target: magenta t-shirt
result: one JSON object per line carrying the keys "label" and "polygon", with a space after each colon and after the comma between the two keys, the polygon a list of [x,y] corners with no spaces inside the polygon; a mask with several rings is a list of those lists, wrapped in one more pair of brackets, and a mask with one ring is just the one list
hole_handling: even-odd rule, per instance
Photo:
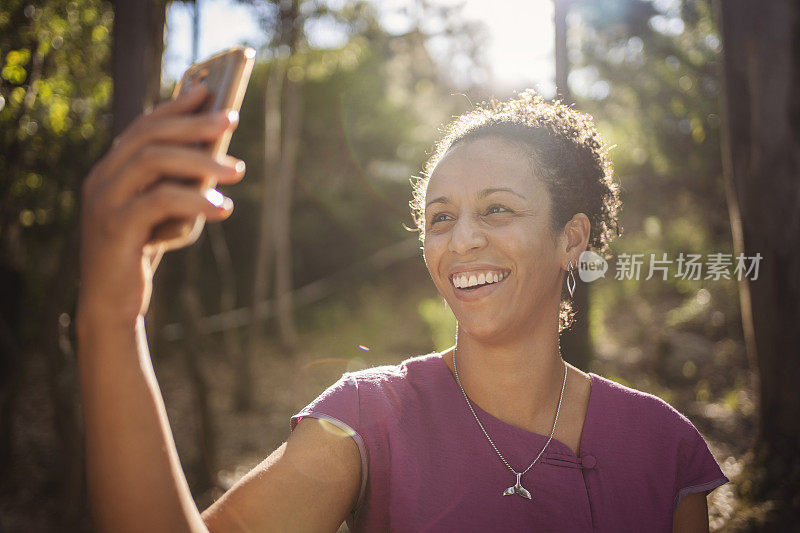
{"label": "magenta t-shirt", "polygon": [[[326,420],[350,432],[358,446],[362,460],[362,482],[358,502],[346,521],[351,531],[533,531],[672,532],[672,516],[679,500],[686,494],[711,490],[728,482],[699,432],[686,417],[656,396],[632,389],[592,373],[590,398],[577,458],[568,446],[554,438],[537,463],[522,478],[522,484],[532,495],[531,501],[516,495],[503,496],[503,491],[514,484],[517,478],[501,461],[478,426],[451,372],[438,352],[407,359],[401,363],[348,372],[290,420],[292,431],[303,416]],[[518,473],[529,466],[548,438],[503,422],[472,403],[473,409],[508,462]]]}

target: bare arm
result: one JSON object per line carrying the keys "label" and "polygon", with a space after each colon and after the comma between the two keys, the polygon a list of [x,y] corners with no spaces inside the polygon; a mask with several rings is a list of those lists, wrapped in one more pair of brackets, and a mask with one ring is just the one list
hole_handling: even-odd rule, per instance
{"label": "bare arm", "polygon": [[293,531],[336,531],[356,503],[361,481],[361,467],[359,451],[353,439],[332,424],[312,418],[302,418],[288,440],[203,513],[203,517],[212,532]]}
{"label": "bare arm", "polygon": [[361,481],[361,458],[354,440],[331,424],[312,418],[302,419],[288,440],[201,515],[194,504],[179,462],[163,403],[149,357],[143,325],[140,321],[136,328],[139,338],[106,330],[99,334],[81,333],[82,348],[81,377],[86,430],[89,491],[98,531],[202,531],[225,532],[278,531],[335,531],[356,503]]}
{"label": "bare arm", "polygon": [[[179,462],[163,403],[149,357],[143,324],[129,331],[101,330],[101,326],[78,333],[81,385],[86,437],[88,489],[97,531],[206,531],[193,501]],[[82,324],[88,329],[92,323],[86,321]]]}
{"label": "bare arm", "polygon": [[244,173],[233,157],[218,161],[191,145],[199,141],[212,141],[233,125],[225,115],[187,115],[202,102],[203,92],[160,105],[153,113],[138,118],[115,142],[111,150],[94,167],[84,184],[81,211],[81,279],[76,318],[79,370],[86,435],[88,493],[97,531],[206,532],[281,530],[335,531],[353,505],[360,486],[361,464],[357,445],[341,432],[330,432],[314,419],[302,420],[289,440],[201,516],[193,500],[182,471],[149,354],[143,318],[149,305],[153,272],[161,255],[147,244],[153,226],[170,217],[191,218],[201,213],[210,221],[223,220],[232,212],[212,205],[199,190],[158,181],[164,175],[178,175],[189,180],[215,174],[222,185],[238,182]]}
{"label": "bare arm", "polygon": [[708,490],[703,492],[692,493],[685,496],[681,499],[675,511],[673,519],[673,533],[708,533],[709,527],[707,500]]}

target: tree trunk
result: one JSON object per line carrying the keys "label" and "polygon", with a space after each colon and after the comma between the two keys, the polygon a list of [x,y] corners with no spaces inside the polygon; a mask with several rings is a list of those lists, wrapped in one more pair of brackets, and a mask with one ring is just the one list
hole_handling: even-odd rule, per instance
{"label": "tree trunk", "polygon": [[[276,259],[275,297],[277,305],[276,313],[279,329],[279,337],[283,349],[291,353],[296,349],[297,337],[293,316],[292,291],[292,268],[290,234],[292,195],[296,169],[296,162],[302,130],[302,93],[300,83],[301,76],[292,76],[292,70],[287,68],[284,90],[283,107],[283,120],[281,150],[277,179],[275,215],[273,228],[274,232]],[[288,63],[291,63],[304,38],[304,20],[300,13],[300,0],[291,0],[280,4],[278,18],[280,42],[288,47],[289,53]]]}
{"label": "tree trunk", "polygon": [[570,0],[553,0],[554,4],[555,66],[555,78],[557,93],[557,98],[562,98],[566,104],[572,103],[572,98],[568,83],[568,78],[570,66],[569,62],[567,40],[567,16],[569,9]]}
{"label": "tree trunk", "polygon": [[197,288],[199,281],[199,255],[204,234],[197,241],[185,251],[184,262],[185,278],[181,292],[181,297],[186,335],[182,352],[188,379],[191,383],[197,418],[197,429],[196,440],[201,455],[191,470],[194,475],[191,483],[194,494],[199,494],[205,492],[216,485],[216,439],[212,412],[208,404],[208,385],[202,370],[200,361],[209,344],[208,335],[199,325],[202,314],[202,304]]}
{"label": "tree trunk", "polygon": [[756,502],[771,500],[774,507],[759,526],[770,530],[792,530],[800,512],[800,460],[797,453],[800,442],[800,396],[796,393],[800,379],[800,327],[800,285],[797,274],[800,270],[800,251],[796,245],[800,229],[800,52],[800,5],[790,0],[756,3],[739,0],[727,0],[717,4],[724,47],[724,93],[725,97],[723,139],[724,172],[728,190],[729,211],[733,229],[735,252],[748,258],[761,254],[757,279],[753,274],[739,281],[741,312],[747,352],[753,366],[757,366],[756,388],[759,419],[753,460],[749,466],[750,483],[741,484],[745,496]]}
{"label": "tree trunk", "polygon": [[286,61],[276,53],[270,67],[265,88],[264,117],[264,173],[262,177],[260,223],[257,237],[250,325],[249,324],[247,349],[241,352],[241,357],[237,363],[236,370],[235,407],[240,411],[251,408],[253,400],[252,362],[257,356],[263,336],[263,323],[260,310],[261,302],[267,301],[271,266],[274,253],[273,232],[274,178],[279,164],[281,148],[281,110],[280,106],[283,82],[285,74]]}
{"label": "tree trunk", "polygon": [[166,0],[149,0],[144,7],[142,1],[124,0],[116,0],[114,3],[115,19],[113,34],[112,71],[114,83],[112,136],[116,137],[138,115],[154,106],[159,100],[162,58],[164,49],[164,29],[166,10]]}
{"label": "tree trunk", "polygon": [[276,206],[273,230],[276,247],[276,265],[275,294],[277,306],[277,316],[281,345],[287,352],[294,352],[297,344],[297,335],[293,317],[292,286],[292,265],[290,237],[291,233],[290,225],[291,215],[292,197],[296,168],[296,162],[302,129],[302,90],[299,83],[288,76],[286,80],[284,101],[285,105],[282,152],[278,176],[278,184],[276,196]]}
{"label": "tree trunk", "polygon": [[[588,365],[592,358],[592,348],[590,344],[588,316],[589,304],[589,286],[580,282],[576,269],[574,274],[577,282],[572,304],[576,312],[573,325],[568,331],[564,331],[560,337],[560,343],[562,356],[565,360],[584,371],[588,371]],[[555,54],[557,96],[567,105],[572,104],[572,96],[568,84],[568,77],[570,68],[568,55],[567,38],[567,16],[571,0],[554,0]]]}
{"label": "tree trunk", "polygon": [[[220,313],[224,316],[231,316],[231,312],[236,309],[236,274],[221,224],[210,224],[207,230],[220,281]],[[236,325],[232,320],[228,320],[222,330],[223,340],[226,360],[234,364],[242,358],[242,348],[240,343]]]}

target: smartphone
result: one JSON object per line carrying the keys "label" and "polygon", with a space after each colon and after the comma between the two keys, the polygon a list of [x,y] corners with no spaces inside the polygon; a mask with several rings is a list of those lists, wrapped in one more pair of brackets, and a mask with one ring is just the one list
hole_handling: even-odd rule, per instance
{"label": "smartphone", "polygon": [[[203,105],[199,106],[195,113],[212,113],[226,109],[240,110],[241,105],[254,64],[255,52],[254,48],[237,46],[218,53],[188,68],[175,88],[172,97],[174,99],[189,91],[195,84],[204,83],[208,89],[208,95]],[[165,220],[153,229],[149,242],[153,243],[158,242],[163,251],[180,248],[192,244],[199,238],[205,223],[205,216],[199,215],[193,219],[183,219],[173,218]],[[228,131],[216,143],[202,143],[198,145],[210,153],[216,158],[220,158],[227,153],[232,132]],[[185,179],[164,177],[187,186],[196,187],[203,191],[216,186],[216,178],[210,177],[201,181]]]}

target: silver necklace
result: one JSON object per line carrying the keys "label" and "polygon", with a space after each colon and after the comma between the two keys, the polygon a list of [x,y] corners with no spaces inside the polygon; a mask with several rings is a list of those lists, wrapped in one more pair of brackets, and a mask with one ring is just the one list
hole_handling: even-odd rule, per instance
{"label": "silver necklace", "polygon": [[567,367],[564,363],[564,377],[556,414],[551,434],[542,449],[532,463],[523,472],[517,472],[506,460],[496,446],[488,434],[483,425],[477,416],[461,383],[458,375],[456,363],[456,352],[454,349],[453,356],[453,364],[455,376],[458,384],[470,410],[481,429],[499,457],[508,468],[516,477],[516,483],[503,491],[503,496],[517,494],[530,500],[532,497],[531,493],[521,485],[521,477],[530,470],[539,459],[549,444],[554,434],[563,398],[563,394],[565,386],[567,374]]}

